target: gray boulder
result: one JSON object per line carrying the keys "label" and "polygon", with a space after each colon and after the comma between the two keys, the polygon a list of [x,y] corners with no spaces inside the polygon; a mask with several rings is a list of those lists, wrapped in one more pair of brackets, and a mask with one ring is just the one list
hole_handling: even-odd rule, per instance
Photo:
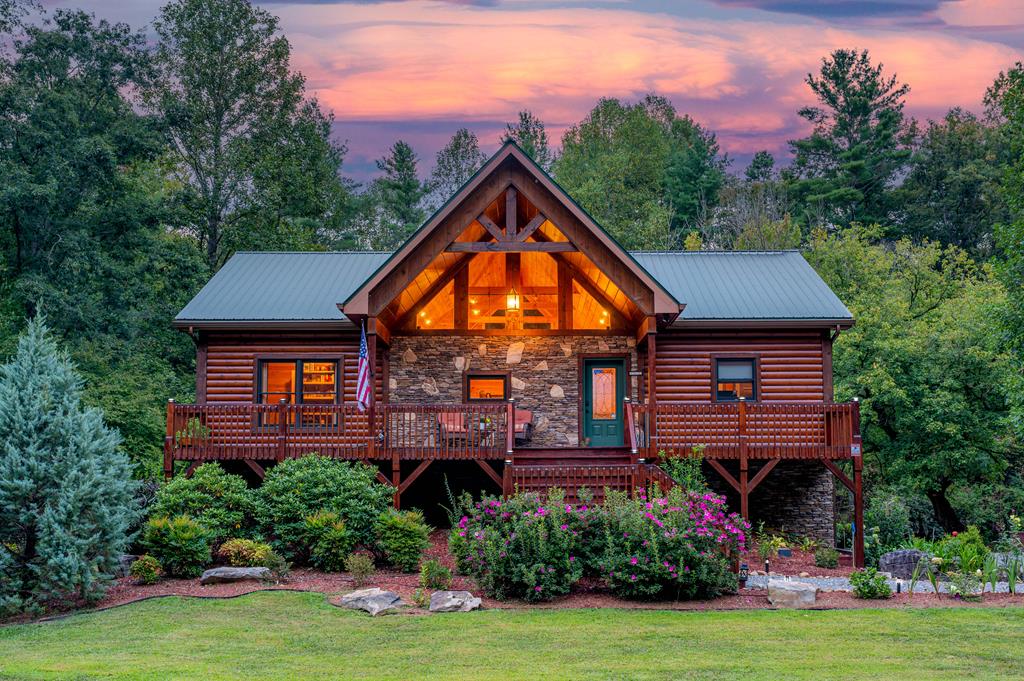
{"label": "gray boulder", "polygon": [[431,594],[429,608],[430,612],[467,612],[477,609],[481,607],[481,599],[473,596],[469,591],[438,591]]}
{"label": "gray boulder", "polygon": [[340,605],[347,608],[363,610],[373,616],[391,611],[404,604],[396,593],[375,587],[355,591],[345,595],[340,600]]}
{"label": "gray boulder", "polygon": [[889,552],[881,556],[879,560],[879,571],[891,574],[894,579],[910,579],[918,563],[923,559],[927,559],[927,554],[917,549],[902,549]]}
{"label": "gray boulder", "polygon": [[818,590],[815,585],[801,582],[775,579],[770,579],[768,583],[768,599],[771,604],[777,607],[796,608],[814,607]]}
{"label": "gray boulder", "polygon": [[203,585],[234,582],[250,580],[268,580],[272,577],[269,569],[265,567],[220,567],[211,569],[205,571],[200,578],[200,583]]}
{"label": "gray boulder", "polygon": [[116,569],[116,577],[127,577],[130,573],[131,566],[139,557],[138,555],[128,554],[124,554],[119,557],[118,566]]}

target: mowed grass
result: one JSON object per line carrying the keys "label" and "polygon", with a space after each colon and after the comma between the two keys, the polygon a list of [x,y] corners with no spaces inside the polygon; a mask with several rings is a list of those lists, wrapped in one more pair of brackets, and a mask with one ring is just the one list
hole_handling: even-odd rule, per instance
{"label": "mowed grass", "polygon": [[1024,609],[891,609],[807,612],[766,611],[684,612],[614,609],[490,611],[450,615],[370,617],[332,607],[321,594],[264,592],[229,600],[159,599],[52,622],[0,628],[0,678],[29,679],[349,679],[369,678],[436,679],[908,679],[1019,678],[1024,676]]}

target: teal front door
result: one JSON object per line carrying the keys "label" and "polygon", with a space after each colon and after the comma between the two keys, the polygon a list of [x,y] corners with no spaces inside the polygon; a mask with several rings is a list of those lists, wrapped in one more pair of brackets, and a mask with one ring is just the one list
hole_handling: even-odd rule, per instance
{"label": "teal front door", "polygon": [[625,443],[623,406],[625,393],[625,361],[621,359],[595,359],[583,360],[583,428],[584,442],[587,446],[598,447],[621,446]]}

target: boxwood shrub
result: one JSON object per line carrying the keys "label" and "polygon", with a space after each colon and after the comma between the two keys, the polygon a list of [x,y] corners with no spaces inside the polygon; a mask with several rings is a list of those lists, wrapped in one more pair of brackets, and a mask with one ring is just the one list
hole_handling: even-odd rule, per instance
{"label": "boxwood shrub", "polygon": [[163,517],[150,518],[145,527],[143,541],[150,555],[156,558],[168,575],[187,578],[198,577],[211,560],[210,534],[206,527],[187,516],[177,516],[173,518]]}
{"label": "boxwood shrub", "polygon": [[255,490],[255,515],[258,528],[275,549],[290,560],[305,562],[309,557],[307,518],[321,511],[335,512],[344,523],[355,545],[374,546],[374,523],[390,505],[393,489],[377,481],[375,469],[363,463],[333,460],[315,454],[282,462],[269,470],[261,487]]}
{"label": "boxwood shrub", "polygon": [[201,524],[208,530],[211,541],[219,543],[231,537],[240,538],[253,538],[254,520],[254,495],[241,476],[226,473],[218,463],[207,463],[198,467],[190,479],[180,475],[166,483],[157,491],[155,500],[148,509],[150,518],[188,516]]}
{"label": "boxwood shrub", "polygon": [[390,509],[379,517],[375,529],[378,545],[386,560],[395,567],[405,572],[412,572],[418,570],[421,557],[430,544],[429,540],[430,528],[425,522],[422,513],[415,511],[401,511]]}

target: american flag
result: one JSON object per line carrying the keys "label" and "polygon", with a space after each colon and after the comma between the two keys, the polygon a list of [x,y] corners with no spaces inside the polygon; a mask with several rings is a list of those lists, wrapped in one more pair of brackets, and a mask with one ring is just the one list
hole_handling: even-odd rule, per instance
{"label": "american flag", "polygon": [[361,412],[365,411],[370,405],[372,385],[372,380],[366,335],[364,325],[361,330],[361,336],[358,366],[357,388],[356,392],[357,406]]}

